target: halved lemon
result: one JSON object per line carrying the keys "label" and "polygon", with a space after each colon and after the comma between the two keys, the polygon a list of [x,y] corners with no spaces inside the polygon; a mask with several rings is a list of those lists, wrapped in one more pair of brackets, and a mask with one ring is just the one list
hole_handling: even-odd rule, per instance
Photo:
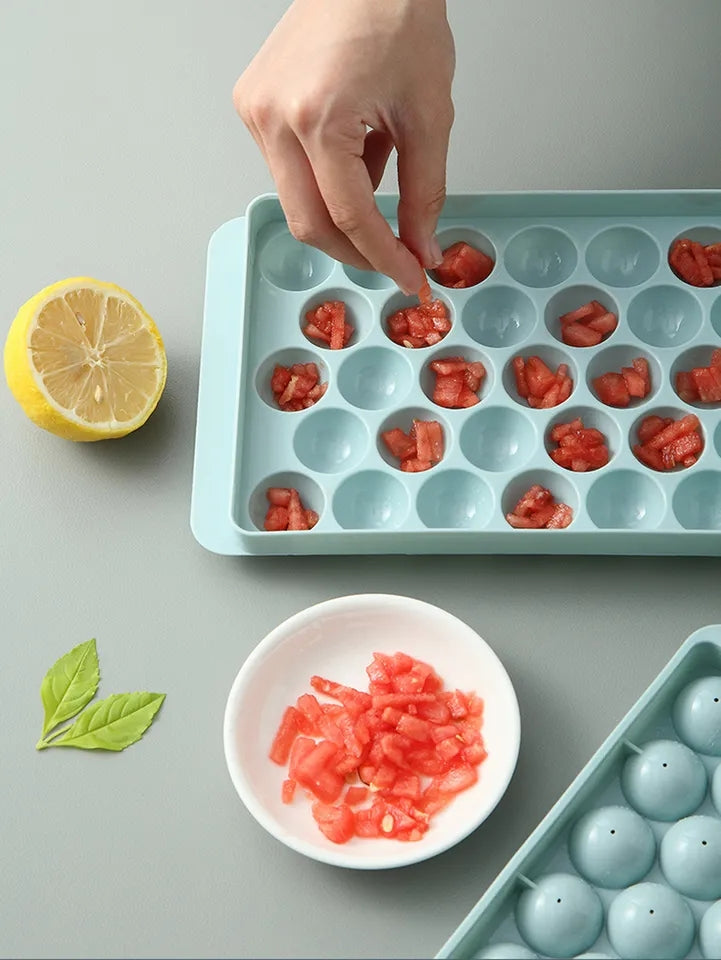
{"label": "halved lemon", "polygon": [[5,345],[4,360],[7,382],[18,403],[33,422],[56,435],[76,441],[93,441],[124,436],[143,425],[157,405],[166,381],[167,363],[162,339],[153,321],[136,299],[116,285],[88,278],[70,278],[47,287],[22,306],[12,324]]}

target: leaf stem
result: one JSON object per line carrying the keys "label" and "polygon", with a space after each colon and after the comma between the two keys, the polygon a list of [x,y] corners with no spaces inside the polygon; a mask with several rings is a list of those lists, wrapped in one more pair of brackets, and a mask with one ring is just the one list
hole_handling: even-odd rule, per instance
{"label": "leaf stem", "polygon": [[59,736],[66,732],[72,725],[71,723],[65,727],[61,727],[53,732],[40,739],[36,745],[37,750],[45,749],[48,747],[53,745],[52,741]]}

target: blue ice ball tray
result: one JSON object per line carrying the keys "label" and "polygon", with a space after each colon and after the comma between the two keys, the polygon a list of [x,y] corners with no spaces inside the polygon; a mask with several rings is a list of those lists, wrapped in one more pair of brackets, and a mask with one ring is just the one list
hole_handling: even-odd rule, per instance
{"label": "blue ice ball tray", "polygon": [[[691,192],[500,194],[449,197],[437,229],[442,248],[463,239],[490,254],[496,265],[488,279],[469,289],[448,289],[431,280],[432,292],[448,305],[452,331],[434,348],[410,349],[394,344],[386,334],[385,318],[410,302],[386,277],[346,267],[291,238],[276,196],[262,196],[249,205],[246,216],[226,223],[212,237],[209,248],[191,521],[196,538],[207,548],[221,554],[486,553],[721,555],[721,404],[690,406],[672,388],[676,372],[709,363],[712,350],[721,345],[721,290],[693,288],[678,278],[667,263],[673,239],[685,235],[705,243],[721,240],[721,191]],[[677,417],[698,413],[705,446],[695,466],[660,474],[639,463],[631,449],[640,420],[651,413]],[[577,417],[606,434],[612,459],[606,467],[584,474],[558,468],[549,455],[549,434],[554,424]],[[437,419],[443,426],[446,452],[442,462],[426,473],[403,474],[379,438],[389,427],[409,428],[413,418]],[[511,365],[513,356],[535,354],[554,366],[566,362],[575,385],[569,400],[551,410],[533,410],[516,393]],[[431,360],[459,354],[485,364],[480,404],[465,410],[447,410],[432,403]],[[280,411],[269,388],[273,367],[314,361],[329,389],[312,408],[294,413]],[[574,521],[564,530],[514,530],[504,519],[521,494],[538,482],[573,509]],[[597,347],[573,348],[561,342],[559,316],[594,298],[619,316],[618,329]],[[637,355],[648,358],[652,383],[651,395],[622,410],[601,404],[591,385],[596,376],[628,366]],[[268,486],[293,486],[321,519],[311,531],[263,531]],[[355,332],[348,347],[334,352],[304,336],[304,313],[332,298],[344,301]],[[381,196],[378,205],[395,230],[396,197]]]}
{"label": "blue ice ball tray", "polygon": [[680,960],[684,958],[721,958],[721,624],[696,631],[683,645],[484,894],[437,956],[462,960],[494,958],[622,958],[626,960]]}

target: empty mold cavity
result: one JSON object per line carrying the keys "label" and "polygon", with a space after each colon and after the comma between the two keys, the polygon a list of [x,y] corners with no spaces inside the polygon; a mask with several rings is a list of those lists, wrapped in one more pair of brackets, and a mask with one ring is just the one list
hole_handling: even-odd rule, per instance
{"label": "empty mold cavity", "polygon": [[609,806],[590,811],[578,820],[571,832],[569,840],[569,854],[574,865],[584,879],[597,886],[609,889],[619,889],[640,881],[652,867],[655,858],[656,846],[654,835],[646,820],[634,811],[624,806]]}
{"label": "empty mold cavity", "polygon": [[713,329],[717,336],[721,337],[721,297],[720,297],[714,301],[710,311],[710,321]]}
{"label": "empty mold cavity", "polygon": [[657,270],[660,262],[660,251],[654,239],[646,232],[638,228],[630,226],[617,226],[605,230],[595,236],[590,242],[586,251],[586,263],[589,270],[600,283],[616,287],[631,287],[642,283],[649,279]]}
{"label": "empty mold cavity", "polygon": [[674,889],[683,895],[698,900],[715,900],[721,896],[721,822],[717,817],[698,815],[686,818],[672,825],[661,841],[659,860],[661,869],[666,879]]}
{"label": "empty mold cavity", "polygon": [[[382,327],[385,334],[389,336],[387,321],[389,317],[398,311],[410,307],[419,307],[419,301],[418,296],[414,295],[406,295],[399,291],[389,298],[382,309]],[[446,307],[452,327],[454,323],[454,315],[452,307],[444,297],[437,297],[434,292],[434,299],[439,299]],[[407,349],[428,349],[430,345],[425,347],[413,348],[411,347]],[[442,339],[449,335],[450,332],[442,335]]]}
{"label": "empty mold cavity", "polygon": [[277,288],[290,291],[308,290],[324,282],[330,275],[334,266],[334,261],[323,253],[294,239],[288,230],[284,229],[268,239],[258,253],[258,267],[265,280]]}
{"label": "empty mold cavity", "polygon": [[405,486],[400,480],[382,471],[368,470],[355,474],[342,482],[336,491],[333,500],[333,513],[340,526],[345,529],[366,530],[395,529],[401,526],[408,515],[410,507],[410,498]]}
{"label": "empty mold cavity", "polygon": [[310,412],[297,429],[294,438],[294,449],[297,457],[309,469],[322,473],[335,473],[352,469],[359,464],[367,452],[369,441],[367,428],[359,417],[347,411],[339,409],[327,409],[319,412]]}
{"label": "empty mold cavity", "polygon": [[[474,248],[483,252],[494,262],[494,269],[497,262],[497,252],[494,245],[486,235],[472,228],[466,227],[448,228],[438,234],[437,238],[442,251],[444,252],[454,244],[462,241]],[[443,286],[438,280],[435,271],[431,270],[427,272],[433,281]],[[487,278],[480,283],[486,282]]]}
{"label": "empty mold cavity", "polygon": [[578,418],[582,420],[585,429],[595,429],[603,433],[609,450],[610,460],[614,458],[623,445],[623,438],[621,429],[615,419],[603,410],[593,407],[580,406],[568,408],[561,408],[562,412],[557,413],[549,423],[545,435],[545,447],[548,453],[557,448],[558,444],[551,439],[551,432],[556,425],[568,423]]}
{"label": "empty mold cavity", "polygon": [[[553,337],[562,342],[560,317],[594,300],[602,304],[608,312],[615,314],[620,320],[619,307],[614,297],[602,289],[589,285],[575,285],[562,289],[549,299],[545,312],[545,325]],[[609,335],[604,337],[604,342],[616,334],[618,327]],[[590,349],[588,348],[573,348],[577,349]]]}
{"label": "empty mold cavity", "polygon": [[[691,347],[675,358],[670,370],[670,380],[672,388],[676,392],[676,379],[678,372],[690,372],[693,368],[706,367],[710,365],[712,354],[719,346],[709,345]],[[721,408],[721,402],[704,402],[684,400],[689,405],[701,410],[717,409]]]}
{"label": "empty mold cavity", "polygon": [[589,490],[586,503],[589,516],[596,527],[603,529],[631,529],[646,530],[658,527],[664,516],[666,508],[665,496],[658,483],[649,476],[632,470],[614,470],[597,479]]}
{"label": "empty mold cavity", "polygon": [[462,308],[462,324],[468,335],[475,341],[488,347],[510,347],[522,343],[530,336],[537,322],[536,308],[530,298],[520,290],[504,286],[494,286],[481,289],[472,296]]}
{"label": "empty mold cavity", "polygon": [[478,476],[462,470],[443,470],[435,474],[426,481],[419,491],[416,503],[417,512],[422,523],[429,528],[468,529],[480,529],[489,522],[493,505],[493,495],[487,483]]}
{"label": "empty mold cavity", "polygon": [[538,226],[525,229],[513,237],[507,245],[504,259],[506,270],[514,280],[529,287],[544,288],[557,285],[567,280],[575,270],[578,258],[576,247],[568,235],[556,228],[545,226]]}
{"label": "empty mold cavity", "polygon": [[500,942],[489,946],[474,954],[473,960],[537,960],[538,955],[527,947],[516,943],[508,942]]}
{"label": "empty mold cavity", "polygon": [[[433,394],[436,382],[436,374],[429,366],[434,361],[449,358],[461,357],[468,362],[481,362],[486,372],[477,395],[482,401],[492,390],[495,378],[493,366],[486,354],[463,345],[441,345],[425,362],[420,374],[420,384],[423,391],[429,400],[433,401]],[[445,407],[441,409],[450,409]]]}
{"label": "empty mold cavity", "polygon": [[[671,243],[667,252],[667,260],[673,247],[678,240],[682,239],[686,239],[697,242],[704,246],[721,243],[721,228],[712,226],[694,226],[679,233]],[[683,278],[679,276],[669,261],[669,267],[675,276],[679,277],[682,282],[687,283]],[[715,287],[721,284],[721,281],[717,281],[712,285]],[[693,289],[702,289],[690,284]]]}
{"label": "empty mold cavity", "polygon": [[[522,350],[518,350],[516,355],[521,356],[526,360],[533,355],[539,357],[551,370],[555,374],[559,365],[564,364],[568,367],[568,374],[573,381],[571,398],[577,387],[578,370],[570,355],[559,348],[545,344],[525,346]],[[527,401],[518,394],[512,359],[507,362],[502,374],[502,381],[507,394],[517,403],[526,408],[531,409]]]}
{"label": "empty mold cavity", "polygon": [[[629,444],[631,449],[639,443],[638,432],[640,426],[647,417],[656,416],[665,419],[672,419],[676,421],[690,415],[688,410],[684,410],[680,408],[664,407],[647,409],[634,421],[629,433]],[[694,468],[678,465],[671,470],[658,471],[639,460],[644,468],[657,476],[661,475],[687,471]],[[703,442],[702,450],[696,456],[698,461],[705,453],[708,441],[704,429],[703,423],[700,422],[697,430],[701,434]]]}
{"label": "empty mold cavity", "polygon": [[[440,423],[443,432],[444,458],[447,456],[452,442],[452,436],[447,423],[445,419],[438,415],[439,407],[432,411],[426,408],[414,407],[396,411],[387,417],[379,427],[377,437],[377,448],[383,460],[390,466],[400,470],[399,460],[391,454],[382,438],[384,432],[397,428],[408,434],[411,429],[414,420],[429,421],[436,421]],[[423,476],[426,472],[421,472],[418,476]],[[413,474],[404,474],[408,477]]]}
{"label": "empty mold cavity", "polygon": [[644,882],[630,887],[618,894],[609,907],[606,928],[611,945],[618,955],[629,959],[657,957],[672,958],[685,958],[693,943],[695,932],[694,918],[690,908],[680,895],[663,884]]}
{"label": "empty mold cavity", "polygon": [[344,265],[343,269],[349,280],[356,285],[369,290],[383,290],[394,286],[394,282],[389,277],[384,274],[372,271],[362,270],[349,265]]}
{"label": "empty mold cavity", "polygon": [[672,714],[674,726],[680,738],[690,747],[700,753],[712,756],[721,756],[721,676],[710,676],[693,681],[684,688],[675,701]]}
{"label": "empty mold cavity", "polygon": [[[346,347],[354,345],[364,339],[373,327],[373,309],[369,300],[362,294],[357,291],[341,288],[326,288],[306,301],[301,311],[299,321],[302,332],[306,324],[306,314],[326,302],[333,301],[342,301],[345,305],[345,321],[353,326],[353,333]],[[329,349],[329,345],[324,341],[306,337],[315,346],[322,349]]]}
{"label": "empty mold cavity", "polygon": [[540,877],[530,888],[523,891],[517,901],[515,916],[517,927],[526,942],[545,957],[572,957],[590,948],[598,938],[603,926],[603,907],[596,891],[581,878],[571,874],[557,873]]}
{"label": "empty mold cavity", "polygon": [[[323,513],[325,506],[325,499],[321,487],[313,480],[302,473],[287,471],[276,473],[267,477],[256,486],[251,495],[248,502],[248,514],[253,526],[260,530],[264,529],[263,524],[269,507],[269,503],[266,495],[267,490],[272,487],[293,488],[297,490],[304,508],[314,510],[322,520]],[[303,534],[308,535],[307,531],[292,531],[273,534],[282,536]]]}
{"label": "empty mold cavity", "polygon": [[572,525],[577,518],[580,502],[578,491],[570,479],[571,474],[559,471],[540,469],[529,470],[513,478],[504,490],[501,500],[501,507],[504,517],[513,511],[519,500],[533,485],[537,484],[549,490],[557,503],[564,503],[572,509],[573,515]]}
{"label": "empty mold cavity", "polygon": [[693,339],[700,331],[702,323],[702,311],[700,303],[692,293],[672,286],[655,286],[644,290],[635,297],[629,305],[627,313],[629,327],[636,337],[648,344],[657,347],[678,347]]}
{"label": "empty mold cavity", "polygon": [[467,460],[480,469],[492,472],[500,472],[519,469],[526,464],[535,451],[538,440],[537,430],[529,419],[519,411],[508,407],[492,407],[485,409],[480,409],[469,417],[462,428],[460,436],[460,448]]}
{"label": "empty mold cavity", "polygon": [[383,409],[399,402],[408,394],[413,382],[413,371],[406,357],[390,348],[380,347],[366,347],[352,353],[345,358],[338,372],[337,378],[339,391],[348,402],[361,409],[372,410]]}
{"label": "empty mold cavity", "polygon": [[698,941],[703,958],[712,958],[721,957],[721,899],[708,908],[702,916],[699,926]]}
{"label": "empty mold cavity", "polygon": [[698,756],[685,745],[675,740],[655,740],[646,744],[637,752],[633,752],[626,760],[621,772],[621,787],[627,801],[639,814],[652,820],[671,822],[690,815],[699,807],[705,797],[707,786],[707,776],[705,768]]}
{"label": "empty mold cavity", "polygon": [[627,408],[633,408],[648,403],[655,395],[661,387],[664,377],[662,369],[656,358],[639,346],[629,345],[615,345],[604,349],[598,348],[598,352],[594,352],[587,367],[586,374],[587,385],[593,395],[598,396],[593,385],[594,380],[606,373],[611,372],[620,374],[623,367],[632,367],[634,358],[644,358],[648,364],[650,380],[650,392],[645,398],[631,398]]}
{"label": "empty mold cavity", "polygon": [[275,353],[262,362],[258,369],[256,377],[256,389],[261,398],[267,405],[276,410],[280,410],[277,400],[271,389],[271,380],[275,367],[279,365],[287,368],[297,363],[307,364],[314,363],[318,370],[320,377],[319,383],[328,383],[328,368],[318,355],[304,349],[289,348]]}

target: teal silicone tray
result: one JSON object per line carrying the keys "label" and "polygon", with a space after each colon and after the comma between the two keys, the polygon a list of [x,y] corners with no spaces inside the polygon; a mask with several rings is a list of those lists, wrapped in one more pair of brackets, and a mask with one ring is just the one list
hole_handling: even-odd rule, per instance
{"label": "teal silicone tray", "polygon": [[[432,283],[433,291],[449,305],[453,328],[436,347],[412,350],[397,346],[385,335],[384,317],[409,302],[385,277],[349,269],[291,238],[276,197],[258,197],[243,217],[226,223],[213,235],[209,248],[191,527],[202,545],[221,554],[476,553],[721,555],[721,404],[698,407],[706,448],[693,468],[661,474],[644,467],[632,454],[630,438],[639,419],[653,412],[678,416],[695,409],[679,399],[672,386],[675,371],[709,363],[712,348],[721,346],[721,290],[692,288],[677,278],[666,260],[673,239],[684,234],[706,243],[721,239],[721,191],[691,192],[511,194],[450,197],[438,227],[442,247],[463,238],[491,253],[497,263],[489,278],[473,288],[454,290]],[[425,474],[405,474],[396,468],[379,440],[379,431],[394,426],[409,427],[413,415],[442,422],[447,450],[443,461]],[[579,475],[556,466],[547,452],[547,436],[552,424],[578,416],[607,434],[612,462],[598,471]],[[552,410],[533,410],[516,395],[509,363],[516,354],[567,363],[575,385],[570,399]],[[479,404],[467,410],[446,410],[431,403],[430,360],[459,353],[483,362],[487,370]],[[268,383],[274,364],[315,361],[328,385],[327,394],[311,409],[289,414],[274,407]],[[574,521],[564,530],[513,530],[504,518],[521,493],[537,481],[574,509]],[[621,411],[602,405],[591,388],[591,380],[606,370],[618,370],[637,356],[648,357],[653,382],[650,396]],[[620,316],[617,330],[596,348],[571,348],[561,342],[558,316],[595,297]],[[356,332],[348,348],[331,352],[306,339],[301,329],[304,312],[327,299],[343,299]],[[295,486],[321,519],[311,531],[267,533],[261,529],[269,485]],[[393,227],[397,197],[378,198]]]}
{"label": "teal silicone tray", "polygon": [[439,954],[438,958],[525,958],[529,957],[664,958],[721,958],[721,625],[699,629],[683,645],[500,874]]}

